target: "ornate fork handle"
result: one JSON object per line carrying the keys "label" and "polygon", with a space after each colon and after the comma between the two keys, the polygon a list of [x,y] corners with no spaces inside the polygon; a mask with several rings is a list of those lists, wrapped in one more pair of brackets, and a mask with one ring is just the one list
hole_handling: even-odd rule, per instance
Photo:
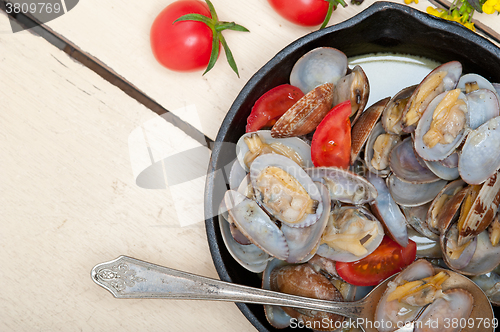
{"label": "ornate fork handle", "polygon": [[121,256],[112,261],[99,264],[94,267],[91,274],[92,278],[96,283],[109,291],[117,298],[157,298],[180,299],[214,300],[286,306],[314,310],[318,310],[330,312],[355,319],[361,316],[363,302],[335,302],[308,298],[244,286],[221,281],[184,272],[160,266],[125,256]]}

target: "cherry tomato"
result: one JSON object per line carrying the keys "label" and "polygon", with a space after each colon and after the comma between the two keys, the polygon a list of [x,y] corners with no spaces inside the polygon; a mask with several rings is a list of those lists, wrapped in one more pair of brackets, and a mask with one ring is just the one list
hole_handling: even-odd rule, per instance
{"label": "cherry tomato", "polygon": [[256,131],[264,127],[269,127],[273,126],[277,119],[287,111],[297,101],[304,96],[304,93],[298,88],[288,84],[282,84],[268,91],[257,100],[252,109],[251,113],[247,119],[246,133]]}
{"label": "cherry tomato", "polygon": [[304,26],[315,26],[321,24],[324,20],[328,11],[329,3],[324,0],[268,0],[273,9],[284,18],[293,23]]}
{"label": "cherry tomato", "polygon": [[416,245],[414,241],[410,240],[406,248],[401,246],[393,240],[387,236],[385,236],[378,248],[372,253],[366,257],[358,261],[350,263],[336,262],[336,269],[340,277],[348,283],[359,286],[373,286],[378,284],[387,278],[399,272],[412,263],[416,257]]}
{"label": "cherry tomato", "polygon": [[213,35],[209,26],[203,22],[195,21],[181,21],[171,24],[178,18],[186,14],[200,14],[211,18],[210,10],[205,2],[194,0],[181,0],[173,2],[169,5],[157,16],[152,25],[150,35],[150,40],[153,53],[158,62],[169,69],[176,71],[193,71],[203,69],[207,67],[211,55]]}
{"label": "cherry tomato", "polygon": [[351,127],[349,117],[351,113],[351,104],[349,100],[337,105],[328,113],[317,127],[312,139],[311,148],[311,155],[313,163],[316,167],[327,166],[334,166],[347,169],[349,167],[351,148]]}

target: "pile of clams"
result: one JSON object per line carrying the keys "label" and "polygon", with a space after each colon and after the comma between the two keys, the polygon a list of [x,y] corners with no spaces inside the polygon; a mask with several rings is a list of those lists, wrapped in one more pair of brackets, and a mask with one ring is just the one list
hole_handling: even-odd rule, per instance
{"label": "pile of clams", "polygon": [[[342,280],[335,269],[335,262],[355,262],[371,254],[387,235],[405,248],[410,239],[416,243],[418,261],[400,275],[392,286],[397,287],[410,281],[434,277],[432,263],[472,278],[487,294],[493,304],[500,304],[500,244],[500,217],[498,213],[500,201],[500,114],[498,86],[475,74],[462,75],[462,65],[456,61],[445,63],[434,69],[417,85],[403,88],[399,93],[375,103],[365,110],[370,90],[368,79],[360,65],[349,70],[347,57],[337,49],[321,47],[306,54],[294,65],[289,83],[299,88],[306,94],[270,128],[244,134],[237,143],[237,159],[232,166],[229,178],[229,189],[220,205],[219,223],[227,249],[238,263],[254,273],[262,273],[264,288],[300,295],[334,300],[349,301],[357,300],[367,292],[366,287],[357,287]],[[347,100],[351,100],[351,169],[332,167],[314,167],[311,157],[310,136],[326,114],[336,105]],[[322,321],[327,314],[267,306],[265,310],[269,323],[276,328],[285,328],[295,319],[302,322]],[[436,293],[430,302],[463,303],[465,308],[472,306],[473,298],[459,289]],[[401,296],[393,295],[390,301],[384,297],[379,305],[378,316],[385,317],[402,305]],[[341,322],[344,317],[329,315],[328,320]],[[468,309],[457,314],[466,319],[470,313]],[[417,305],[407,301],[403,305]]]}

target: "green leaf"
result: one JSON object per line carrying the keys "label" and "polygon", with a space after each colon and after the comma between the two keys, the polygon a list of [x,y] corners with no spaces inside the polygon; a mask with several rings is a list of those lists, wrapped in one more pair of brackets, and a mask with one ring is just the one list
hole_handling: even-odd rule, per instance
{"label": "green leaf", "polygon": [[213,37],[212,42],[212,48],[211,55],[209,61],[209,62],[205,71],[203,74],[204,75],[210,70],[213,68],[217,60],[219,53],[219,47],[220,49],[219,42],[218,33],[216,32],[214,28],[212,28]]}
{"label": "green leaf", "polygon": [[205,1],[207,4],[213,20],[215,21],[213,22],[218,22],[218,17],[214,7],[210,0],[205,0]]}
{"label": "green leaf", "polygon": [[224,49],[226,56],[228,62],[230,66],[237,75],[239,79],[239,73],[234,58],[230,49],[228,46],[226,41],[224,37],[219,32],[219,37]]}
{"label": "green leaf", "polygon": [[199,14],[187,14],[180,17],[173,22],[173,24],[179,21],[197,21],[202,22],[206,24],[210,27],[212,23],[211,19],[203,15]]}
{"label": "green leaf", "polygon": [[248,29],[240,25],[236,24],[235,25],[227,29],[231,30],[245,32],[251,32]]}
{"label": "green leaf", "polygon": [[482,6],[479,0],[468,0],[464,2],[466,3],[468,2],[473,9],[480,13],[482,13]]}

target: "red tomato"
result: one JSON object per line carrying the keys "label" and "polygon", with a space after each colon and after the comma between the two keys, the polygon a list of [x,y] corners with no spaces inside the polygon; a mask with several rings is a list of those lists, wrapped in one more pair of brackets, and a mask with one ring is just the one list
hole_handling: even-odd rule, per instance
{"label": "red tomato", "polygon": [[378,248],[372,253],[366,257],[358,261],[350,263],[336,262],[336,269],[340,277],[348,283],[359,286],[373,286],[378,284],[387,278],[399,272],[412,263],[416,257],[416,245],[414,241],[410,240],[406,248],[401,246],[386,235]]}
{"label": "red tomato", "polygon": [[294,104],[301,98],[304,96],[304,93],[298,88],[288,84],[283,84],[271,89],[259,98],[254,105],[250,114],[247,120],[246,132],[251,132],[256,131],[264,127],[272,127],[278,118],[282,115]]}
{"label": "red tomato", "polygon": [[351,104],[349,100],[336,106],[328,113],[317,127],[312,139],[311,148],[311,155],[313,163],[316,167],[327,166],[334,166],[347,169],[349,167],[351,148],[351,127],[349,117],[351,113]]}
{"label": "red tomato", "polygon": [[328,9],[329,3],[324,0],[268,0],[273,9],[284,18],[293,23],[304,26],[315,26],[321,24],[325,19]]}
{"label": "red tomato", "polygon": [[194,0],[180,0],[172,3],[165,8],[156,18],[152,25],[150,35],[150,40],[153,53],[158,62],[169,69],[176,71],[193,71],[203,69],[207,67],[211,55],[213,35],[211,29],[205,23],[196,21],[181,21],[171,24],[178,18],[186,14],[200,14],[212,18],[209,9],[205,2]]}

